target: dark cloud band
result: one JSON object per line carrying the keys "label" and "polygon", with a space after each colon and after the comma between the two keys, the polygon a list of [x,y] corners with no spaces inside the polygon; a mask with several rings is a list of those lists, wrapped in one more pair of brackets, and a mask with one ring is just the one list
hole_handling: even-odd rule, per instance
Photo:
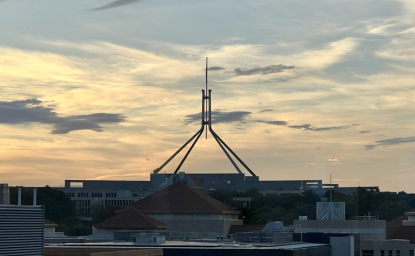
{"label": "dark cloud band", "polygon": [[5,124],[21,124],[36,123],[51,124],[55,129],[50,133],[55,134],[66,134],[72,131],[81,130],[92,130],[98,132],[104,131],[100,125],[100,124],[109,123],[119,123],[124,121],[125,119],[122,115],[118,114],[102,113],[97,113],[86,115],[76,115],[64,117],[58,116],[58,115],[51,106],[45,107],[41,105],[43,102],[37,99],[26,99],[28,100],[6,102],[4,101],[0,102],[0,123]]}
{"label": "dark cloud band", "polygon": [[303,125],[298,125],[288,126],[289,128],[298,129],[302,129],[312,131],[323,131],[336,130],[347,129],[351,127],[349,126],[341,126],[323,127],[311,127],[311,125],[309,124],[305,124]]}
{"label": "dark cloud band", "polygon": [[282,72],[287,69],[293,69],[296,67],[294,66],[288,66],[280,64],[278,65],[274,65],[263,67],[258,67],[251,69],[246,69],[236,68],[234,71],[237,76],[247,76],[256,74],[260,74],[264,75],[273,73],[277,73]]}
{"label": "dark cloud band", "polygon": [[[243,111],[224,112],[220,111],[213,111],[211,112],[212,118],[212,123],[216,123],[214,124],[220,123],[241,122],[245,120],[245,118],[251,114],[251,112]],[[187,124],[201,122],[201,113],[196,114],[192,115],[187,115],[186,117],[185,124]]]}
{"label": "dark cloud band", "polygon": [[217,66],[212,66],[214,67],[209,67],[208,70],[210,71],[214,71],[225,70],[225,68]]}
{"label": "dark cloud band", "polygon": [[376,147],[383,146],[387,146],[396,145],[404,143],[408,143],[415,142],[415,137],[408,137],[404,138],[395,138],[383,140],[375,141],[378,144],[365,145],[366,150],[370,150]]}

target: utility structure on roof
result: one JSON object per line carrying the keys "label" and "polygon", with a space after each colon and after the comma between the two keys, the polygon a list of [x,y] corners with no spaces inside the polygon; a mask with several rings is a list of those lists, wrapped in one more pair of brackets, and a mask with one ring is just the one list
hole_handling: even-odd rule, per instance
{"label": "utility structure on roof", "polygon": [[191,142],[194,141],[187,152],[174,172],[175,175],[178,172],[190,153],[204,131],[206,128],[206,140],[207,138],[207,131],[209,130],[213,137],[217,142],[223,151],[235,168],[239,174],[243,174],[242,172],[229,153],[231,153],[246,169],[252,176],[257,177],[257,176],[238,156],[214,131],[212,128],[211,109],[211,98],[212,90],[208,90],[208,58],[206,58],[206,90],[202,90],[202,101],[201,124],[201,128],[181,147],[165,162],[159,167],[153,171],[156,174],[162,170],[167,164]]}

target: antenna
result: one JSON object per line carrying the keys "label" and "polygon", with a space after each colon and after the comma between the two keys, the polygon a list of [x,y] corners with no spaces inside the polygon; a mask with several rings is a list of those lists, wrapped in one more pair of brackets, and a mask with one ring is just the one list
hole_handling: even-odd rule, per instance
{"label": "antenna", "polygon": [[[208,57],[206,57],[206,89],[205,94],[206,92],[205,98],[207,98],[208,86]],[[205,108],[207,112],[208,107],[208,103],[206,100],[206,108]],[[206,114],[205,119],[206,123],[208,121],[208,117]],[[206,141],[207,139],[207,128],[206,130]]]}
{"label": "antenna", "polygon": [[201,128],[183,145],[165,162],[159,167],[154,170],[153,173],[156,174],[160,172],[164,167],[166,165],[192,141],[195,139],[185,155],[176,169],[174,173],[175,174],[178,172],[190,153],[193,148],[206,128],[206,140],[207,138],[207,131],[209,130],[211,134],[232,164],[238,172],[238,173],[243,174],[233,159],[230,154],[232,154],[245,168],[254,178],[258,176],[250,169],[222,139],[213,131],[212,126],[212,121],[211,114],[212,116],[211,105],[211,94],[212,90],[208,90],[208,57],[206,57],[206,91],[202,89],[202,103],[201,124]]}

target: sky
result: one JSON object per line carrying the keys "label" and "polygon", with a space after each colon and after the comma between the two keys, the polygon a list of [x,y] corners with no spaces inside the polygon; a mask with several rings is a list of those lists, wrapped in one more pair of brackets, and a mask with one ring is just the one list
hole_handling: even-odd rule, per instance
{"label": "sky", "polygon": [[[150,173],[162,164],[200,128],[201,90],[205,88],[205,57],[209,58],[209,87],[212,91],[212,124],[215,131],[262,180],[283,180],[316,179],[336,183],[343,187],[358,186],[379,186],[382,191],[404,191],[414,193],[415,165],[415,0],[314,0],[230,0],[226,1],[156,0],[0,0],[0,182],[26,186],[62,186],[65,179],[116,180],[149,180]],[[188,173],[237,173],[211,135],[201,138],[180,170]],[[172,173],[183,156],[184,151],[160,172]]]}

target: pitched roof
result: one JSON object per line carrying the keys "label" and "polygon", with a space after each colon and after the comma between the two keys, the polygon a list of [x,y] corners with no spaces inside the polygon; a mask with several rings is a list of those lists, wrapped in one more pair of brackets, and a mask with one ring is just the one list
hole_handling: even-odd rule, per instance
{"label": "pitched roof", "polygon": [[230,227],[229,234],[234,234],[243,232],[247,232],[260,231],[265,228],[265,224],[263,225],[231,225]]}
{"label": "pitched roof", "polygon": [[[181,182],[179,182],[142,199],[131,204],[131,208],[139,210],[147,214],[155,214],[159,213],[166,214],[240,214],[240,212],[231,207],[216,200],[202,192],[192,188]],[[120,210],[127,210],[127,206]]]}
{"label": "pitched roof", "polygon": [[44,227],[48,228],[53,227],[57,227],[59,226],[55,223],[47,219],[44,219]]}
{"label": "pitched roof", "polygon": [[[403,226],[402,223],[403,220],[408,220],[408,215],[404,215],[402,216],[397,218],[391,221],[386,224],[386,238],[389,239],[405,239],[410,240],[410,244],[415,244],[415,226]],[[411,212],[415,212],[415,208],[414,210],[408,211]]]}
{"label": "pitched roof", "polygon": [[102,229],[166,229],[169,227],[162,222],[155,219],[135,209],[131,209],[105,220],[104,221],[94,225],[95,228]]}

